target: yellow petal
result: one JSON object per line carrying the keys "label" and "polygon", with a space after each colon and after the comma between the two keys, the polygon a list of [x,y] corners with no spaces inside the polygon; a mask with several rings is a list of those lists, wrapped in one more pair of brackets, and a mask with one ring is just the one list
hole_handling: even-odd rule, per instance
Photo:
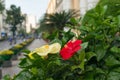
{"label": "yellow petal", "polygon": [[29,53],[28,55],[30,59],[34,59],[34,57],[32,55],[35,53],[33,52]]}
{"label": "yellow petal", "polygon": [[53,54],[59,52],[61,48],[61,45],[59,43],[55,43],[50,45],[45,45],[39,48],[37,48],[33,51],[42,57],[46,57],[48,54],[49,53]]}
{"label": "yellow petal", "polygon": [[39,55],[43,57],[47,56],[49,54],[47,53],[36,53]]}
{"label": "yellow petal", "polygon": [[58,43],[53,43],[55,44],[51,44],[50,47],[50,52],[48,53],[52,54],[57,53],[60,51],[61,47],[62,46]]}
{"label": "yellow petal", "polygon": [[50,49],[49,45],[45,45],[41,47],[36,49],[35,50],[36,53],[41,56],[47,56],[49,52],[49,47]]}

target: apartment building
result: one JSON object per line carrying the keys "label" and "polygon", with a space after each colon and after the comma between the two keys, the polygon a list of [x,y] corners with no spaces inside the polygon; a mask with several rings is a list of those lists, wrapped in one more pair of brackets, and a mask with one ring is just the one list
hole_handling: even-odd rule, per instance
{"label": "apartment building", "polygon": [[29,33],[33,30],[31,29],[36,29],[37,28],[36,23],[36,17],[33,15],[26,15],[26,19],[25,24],[26,28],[26,32]]}
{"label": "apartment building", "polygon": [[[0,15],[0,39],[5,36],[6,36],[6,34],[7,30],[5,21],[6,15],[6,11],[5,10],[1,12]],[[4,6],[5,6],[5,0],[3,0],[1,1]]]}
{"label": "apartment building", "polygon": [[84,16],[85,13],[89,10],[95,7],[96,5],[99,1],[100,0],[80,0],[80,15],[83,16]]}
{"label": "apartment building", "polygon": [[86,12],[86,11],[90,10],[90,9],[95,7],[99,0],[50,0],[48,7],[46,12],[48,13],[52,13],[59,12],[63,10],[67,10],[66,11],[70,9],[80,10],[80,16],[83,16]]}
{"label": "apartment building", "polygon": [[50,3],[49,1],[48,7],[46,13],[51,14],[55,12],[56,12],[56,1],[58,0],[50,0]]}
{"label": "apartment building", "polygon": [[59,12],[63,10],[63,0],[56,0],[56,3],[55,12]]}

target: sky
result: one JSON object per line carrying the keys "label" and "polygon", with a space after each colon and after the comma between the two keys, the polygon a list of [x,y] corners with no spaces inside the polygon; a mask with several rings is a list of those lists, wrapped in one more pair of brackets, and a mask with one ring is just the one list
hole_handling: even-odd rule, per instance
{"label": "sky", "polygon": [[42,17],[44,13],[45,13],[48,6],[49,0],[7,0],[5,1],[6,5],[6,7],[8,10],[11,4],[15,4],[18,8],[19,5],[21,8],[22,13],[25,13],[29,15],[33,15],[37,17],[36,18],[37,22],[40,18],[41,17]]}

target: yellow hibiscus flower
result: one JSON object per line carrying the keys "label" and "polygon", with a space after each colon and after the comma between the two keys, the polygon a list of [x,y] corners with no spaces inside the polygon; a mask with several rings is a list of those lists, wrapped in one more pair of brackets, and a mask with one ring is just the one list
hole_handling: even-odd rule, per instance
{"label": "yellow hibiscus flower", "polygon": [[47,56],[50,51],[48,50],[50,50],[50,46],[49,45],[45,45],[39,48],[36,48],[35,51],[37,54],[44,57]]}
{"label": "yellow hibiscus flower", "polygon": [[50,52],[48,53],[53,54],[54,54],[59,52],[61,48],[61,45],[58,43],[53,43],[55,44],[51,44],[50,47]]}
{"label": "yellow hibiscus flower", "polygon": [[50,52],[50,54],[54,54],[59,52],[61,48],[61,45],[58,43],[54,43],[50,45],[45,45],[39,48],[37,48],[32,52],[28,55],[32,60],[33,58],[32,54],[33,55],[35,53],[41,56],[42,57],[46,57]]}

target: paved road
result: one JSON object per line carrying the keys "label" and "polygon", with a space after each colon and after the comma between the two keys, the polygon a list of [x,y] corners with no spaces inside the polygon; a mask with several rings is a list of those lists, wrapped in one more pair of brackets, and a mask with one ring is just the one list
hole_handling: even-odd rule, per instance
{"label": "paved road", "polygon": [[[18,66],[19,62],[20,62],[20,58],[21,58],[25,57],[22,55],[18,57],[18,60],[14,61],[12,61],[12,65],[14,65],[12,67],[4,68],[2,70],[2,76],[6,76],[4,75],[8,74],[13,77],[14,75],[19,73],[21,70]],[[41,40],[37,39],[33,41],[27,48],[32,51],[33,50],[36,48],[37,48],[45,44],[47,44],[43,39],[39,39]]]}
{"label": "paved road", "polygon": [[[0,50],[8,49],[15,45],[15,44],[10,45],[10,43],[6,40],[4,41],[0,41]],[[16,44],[20,43],[24,40],[17,40],[17,43]]]}

